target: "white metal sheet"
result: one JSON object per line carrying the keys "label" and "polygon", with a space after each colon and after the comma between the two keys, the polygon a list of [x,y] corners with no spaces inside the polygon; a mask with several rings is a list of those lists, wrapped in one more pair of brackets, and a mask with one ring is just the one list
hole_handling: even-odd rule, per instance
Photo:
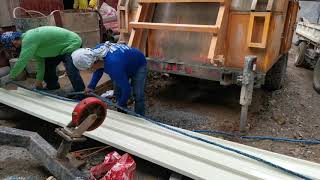
{"label": "white metal sheet", "polygon": [[[105,143],[162,166],[189,177],[196,179],[298,179],[281,171],[251,159],[203,142],[198,141],[163,128],[142,119],[123,114],[108,109],[107,117],[102,126],[95,130],[87,133],[85,135],[100,142]],[[19,89],[16,91],[8,91],[0,88],[0,102],[60,126],[66,126],[71,120],[71,114],[76,104],[55,99],[37,94],[27,90]],[[309,177],[313,179],[320,179],[320,164],[315,163],[259,149],[228,141],[184,130],[182,130],[196,136],[201,137],[264,159],[273,163]]]}

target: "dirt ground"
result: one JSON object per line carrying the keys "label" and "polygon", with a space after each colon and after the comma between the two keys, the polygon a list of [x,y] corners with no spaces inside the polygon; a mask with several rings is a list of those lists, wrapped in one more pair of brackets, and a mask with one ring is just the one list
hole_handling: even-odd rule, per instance
{"label": "dirt ground", "polygon": [[[239,100],[240,88],[236,86],[223,87],[214,82],[207,81],[190,78],[171,77],[167,78],[162,77],[157,73],[149,73],[146,92],[147,115],[162,122],[189,130],[218,130],[230,132],[237,132],[239,125],[240,109]],[[294,138],[320,139],[320,95],[315,92],[312,87],[312,71],[310,70],[294,67],[293,60],[295,49],[290,51],[286,80],[282,89],[274,92],[269,92],[262,89],[256,89],[254,92],[253,102],[249,111],[248,131],[247,135],[257,135]],[[39,177],[35,179],[43,179],[51,175],[44,168],[23,149],[6,146],[0,146],[0,179],[16,175],[26,177]],[[266,141],[250,141],[228,138],[228,140],[234,141],[255,147],[315,162],[320,163],[320,145],[308,145],[297,143],[289,143]],[[28,130],[37,132],[50,143],[57,148],[61,139],[54,133],[55,126],[41,120],[21,114],[17,120],[6,120],[13,117],[3,118],[0,121],[0,126],[5,126]],[[168,179],[170,172],[166,169],[140,159],[135,157],[138,166],[137,179]],[[105,154],[116,149],[108,149],[108,151],[103,152],[96,156],[88,159],[88,163],[84,170],[86,172],[89,168],[102,161]],[[101,146],[102,144],[93,141],[89,141],[79,146],[75,146],[74,150],[95,146]],[[61,85],[71,87],[65,81]],[[0,112],[0,114],[9,114]],[[15,154],[21,154],[17,157]],[[86,81],[89,77],[85,77]]]}
{"label": "dirt ground", "polygon": [[45,178],[49,177],[49,172],[36,160],[32,157],[32,156],[26,149],[17,147],[4,146],[0,146],[0,155],[1,153],[0,160],[0,179],[13,180],[17,180],[22,178],[22,177],[28,180],[47,179]]}
{"label": "dirt ground", "polygon": [[[237,132],[239,125],[240,109],[239,100],[240,88],[235,86],[223,87],[217,83],[189,78],[162,78],[157,74],[151,74],[147,86],[147,103],[148,115],[168,124],[191,130],[218,130],[230,132]],[[313,90],[312,83],[312,79],[313,71],[295,67],[293,63],[295,52],[295,47],[290,52],[287,72],[287,76],[282,89],[277,91],[271,92],[261,89],[255,89],[252,105],[249,110],[248,131],[247,135],[255,135],[294,138],[316,139],[320,140],[320,110],[320,95]],[[287,155],[320,163],[320,145],[308,145],[297,143],[290,143],[266,141],[250,141],[234,139],[228,140],[236,141],[251,146]]]}

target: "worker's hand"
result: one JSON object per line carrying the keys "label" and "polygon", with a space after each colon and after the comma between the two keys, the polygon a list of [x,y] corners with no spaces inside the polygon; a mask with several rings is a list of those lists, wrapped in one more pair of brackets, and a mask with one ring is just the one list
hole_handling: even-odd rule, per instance
{"label": "worker's hand", "polygon": [[8,82],[12,81],[12,80],[9,75],[7,75],[1,78],[0,79],[0,87],[2,87],[6,86]]}
{"label": "worker's hand", "polygon": [[86,95],[90,93],[91,92],[93,92],[93,89],[87,88],[85,88],[84,93]]}
{"label": "worker's hand", "polygon": [[43,82],[44,81],[38,80],[36,81],[34,87],[35,85],[35,88],[39,90],[44,89]]}

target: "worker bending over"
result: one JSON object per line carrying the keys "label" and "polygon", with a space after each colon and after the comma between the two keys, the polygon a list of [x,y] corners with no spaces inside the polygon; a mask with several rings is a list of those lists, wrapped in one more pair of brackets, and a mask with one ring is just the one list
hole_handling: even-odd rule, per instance
{"label": "worker bending over", "polygon": [[135,102],[135,112],[143,116],[145,112],[144,95],[144,91],[146,76],[146,59],[143,53],[141,53],[138,49],[132,48],[122,44],[116,44],[107,42],[104,44],[99,44],[95,49],[85,48],[80,49],[72,53],[72,58],[75,66],[80,70],[90,70],[94,72],[90,83],[86,88],[86,92],[92,91],[96,86],[98,82],[101,78],[104,72],[108,74],[115,85],[114,89],[117,102],[118,105],[125,108],[127,107],[127,102],[131,95],[131,87],[129,81],[130,78],[133,90],[133,94]]}
{"label": "worker bending over", "polygon": [[63,62],[65,66],[67,74],[75,91],[82,91],[86,88],[77,68],[73,64],[71,54],[74,51],[80,48],[82,44],[81,38],[75,33],[65,29],[53,26],[44,26],[30,30],[25,33],[15,32],[7,32],[1,35],[1,43],[7,48],[15,47],[16,49],[21,48],[20,56],[14,67],[11,70],[8,76],[1,78],[1,84],[4,84],[12,79],[16,78],[24,69],[29,61],[34,58],[37,64],[36,88],[43,88],[43,79],[46,83],[46,89],[51,90],[59,89],[60,85],[58,81],[58,77],[56,73],[56,68],[60,62]]}

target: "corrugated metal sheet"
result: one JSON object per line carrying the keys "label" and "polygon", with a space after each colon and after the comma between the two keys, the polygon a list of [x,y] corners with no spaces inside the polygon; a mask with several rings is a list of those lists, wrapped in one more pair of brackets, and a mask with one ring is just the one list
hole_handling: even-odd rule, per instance
{"label": "corrugated metal sheet", "polygon": [[[85,135],[96,140],[113,146],[120,149],[189,177],[196,179],[281,179],[298,179],[271,167],[237,154],[222,149],[181,135],[160,127],[142,119],[137,118],[110,110],[108,110],[107,117],[102,126],[95,130],[87,133]],[[35,116],[52,123],[62,126],[66,126],[71,119],[71,114],[76,104],[71,102],[66,102],[43,96],[26,90],[8,91],[0,88],[0,102]],[[315,163],[290,157],[224,140],[203,135],[183,130],[195,136],[201,137],[229,147],[237,149],[244,152],[264,159],[281,166],[314,179],[320,179],[320,164]]]}

